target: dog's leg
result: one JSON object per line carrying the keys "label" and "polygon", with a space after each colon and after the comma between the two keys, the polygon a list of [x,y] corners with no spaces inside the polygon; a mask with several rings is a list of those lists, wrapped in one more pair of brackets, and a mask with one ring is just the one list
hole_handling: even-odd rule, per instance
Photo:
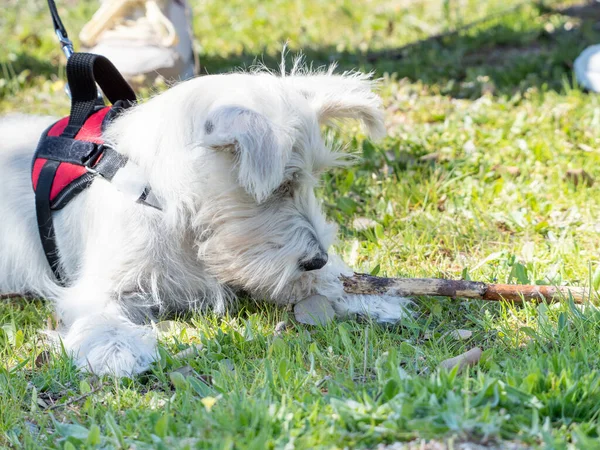
{"label": "dog's leg", "polygon": [[58,310],[65,327],[61,334],[61,340],[66,350],[73,356],[78,367],[100,375],[108,374],[116,376],[128,376],[145,371],[156,357],[156,337],[150,328],[135,324],[129,319],[115,299],[105,294],[98,294],[98,284],[81,282],[69,289],[57,304]]}
{"label": "dog's leg", "polygon": [[78,366],[98,374],[111,374],[117,376],[128,376],[144,371],[156,357],[156,339],[151,329],[140,325],[143,319],[138,312],[144,298],[136,300],[124,294],[138,292],[138,281],[142,276],[148,256],[146,252],[152,249],[147,222],[143,215],[146,207],[131,205],[123,195],[106,182],[98,180],[69,204],[67,208],[57,212],[54,217],[57,242],[65,268],[64,272],[72,283],[53,298],[62,327],[60,334],[64,347],[74,358]]}
{"label": "dog's leg", "polygon": [[341,318],[361,316],[370,318],[380,323],[396,323],[402,319],[411,316],[409,308],[412,304],[411,299],[386,295],[364,295],[348,294],[344,292],[343,285],[340,279],[340,275],[350,276],[353,272],[338,257],[332,257],[330,263],[323,269],[315,274],[318,278],[316,290],[319,294],[326,296],[332,304],[337,316]]}

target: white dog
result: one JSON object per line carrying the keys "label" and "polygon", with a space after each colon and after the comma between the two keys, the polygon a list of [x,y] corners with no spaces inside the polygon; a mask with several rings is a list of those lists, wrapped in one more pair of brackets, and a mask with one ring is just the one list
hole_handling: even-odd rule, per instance
{"label": "white dog", "polygon": [[155,311],[210,308],[222,314],[240,293],[279,304],[290,304],[313,294],[324,294],[340,317],[366,314],[381,322],[396,322],[404,316],[407,299],[345,294],[338,276],[353,273],[338,259],[326,252],[334,240],[335,228],[327,222],[313,191],[323,171],[343,163],[344,157],[325,146],[319,127],[333,120],[351,118],[361,120],[372,135],[384,135],[381,99],[373,93],[370,77],[356,73],[339,75],[295,69],[290,75],[276,76],[265,71],[201,77],[181,84],[133,108],[115,120],[103,134],[106,141],[142,168],[161,206],[161,211],[132,201],[100,177],[65,208],[53,214],[62,273],[67,274],[67,288],[57,285],[40,244],[30,173],[33,153],[40,135],[56,118],[15,116],[0,121],[0,292],[31,292],[53,301],[64,328],[60,336],[66,349],[74,354],[77,364],[101,374],[127,375],[144,371],[156,357],[156,338],[147,323]]}

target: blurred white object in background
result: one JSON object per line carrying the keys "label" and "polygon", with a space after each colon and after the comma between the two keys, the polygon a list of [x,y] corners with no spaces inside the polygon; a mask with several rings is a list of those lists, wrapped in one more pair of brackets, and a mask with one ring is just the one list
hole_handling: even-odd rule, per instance
{"label": "blurred white object in background", "polygon": [[107,57],[129,81],[143,83],[152,82],[158,75],[167,80],[182,80],[192,77],[195,73],[195,67],[189,6],[185,0],[103,0],[100,7],[89,22],[84,26],[80,34],[80,41],[87,51]]}
{"label": "blurred white object in background", "polygon": [[574,70],[578,83],[583,87],[591,91],[600,92],[600,45],[594,45],[585,49],[576,59],[574,63]]}

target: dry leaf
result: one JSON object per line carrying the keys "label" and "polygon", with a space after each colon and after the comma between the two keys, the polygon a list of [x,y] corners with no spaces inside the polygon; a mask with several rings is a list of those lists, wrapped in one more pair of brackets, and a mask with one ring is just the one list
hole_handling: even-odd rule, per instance
{"label": "dry leaf", "polygon": [[459,367],[459,371],[465,367],[474,365],[478,363],[482,354],[482,350],[478,347],[476,347],[462,354],[450,359],[445,360],[440,363],[440,367],[450,370],[457,366]]}
{"label": "dry leaf", "polygon": [[501,173],[513,176],[519,176],[521,174],[521,170],[518,167],[514,166],[504,166],[500,164],[495,164],[497,165],[492,166],[490,170],[493,172]]}
{"label": "dry leaf", "polygon": [[472,331],[459,329],[451,332],[450,334],[454,339],[459,340],[466,340],[472,337]]}
{"label": "dry leaf", "polygon": [[506,173],[512,176],[518,177],[521,173],[521,170],[517,167],[513,166],[507,166],[505,169]]}
{"label": "dry leaf", "polygon": [[446,204],[447,198],[446,194],[443,194],[440,198],[437,203],[437,207],[438,211],[442,212],[446,210]]}
{"label": "dry leaf", "polygon": [[595,150],[594,148],[588,145],[579,143],[577,146],[578,148],[585,152],[594,152]]}
{"label": "dry leaf", "polygon": [[439,153],[435,152],[433,152],[419,157],[419,161],[426,162],[435,162],[439,161],[440,157]]}
{"label": "dry leaf", "polygon": [[325,325],[333,320],[335,316],[335,313],[331,305],[326,297],[321,295],[313,295],[302,300],[294,306],[294,311],[295,317],[298,322],[310,325]]}
{"label": "dry leaf", "polygon": [[368,229],[374,228],[377,224],[377,222],[371,219],[364,217],[358,217],[353,220],[352,224],[352,228],[358,231],[364,231]]}
{"label": "dry leaf", "polygon": [[203,348],[203,344],[196,344],[180,352],[175,355],[174,356],[175,359],[180,360],[186,359],[189,357],[197,355]]}

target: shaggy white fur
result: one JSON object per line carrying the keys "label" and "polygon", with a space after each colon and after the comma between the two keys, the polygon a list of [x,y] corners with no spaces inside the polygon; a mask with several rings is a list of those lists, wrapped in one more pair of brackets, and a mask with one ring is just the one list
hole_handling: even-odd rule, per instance
{"label": "shaggy white fur", "polygon": [[369,315],[381,322],[395,322],[404,316],[407,299],[345,295],[338,275],[352,273],[338,258],[326,254],[335,237],[335,227],[327,222],[313,191],[322,172],[347,160],[341,153],[328,148],[321,135],[320,125],[339,119],[360,119],[373,136],[384,135],[380,98],[372,92],[370,77],[357,73],[309,72],[296,67],[289,75],[278,76],[264,71],[202,77],[182,83],[127,111],[110,125],[103,138],[141,167],[164,210],[160,211],[133,202],[104,179],[96,179],[90,187],[54,216],[62,272],[69,282],[66,288],[57,285],[43,253],[38,234],[30,175],[32,155],[41,133],[55,118],[14,116],[0,122],[0,292],[31,292],[53,301],[63,325],[61,338],[80,366],[102,374],[127,375],[145,370],[156,356],[156,338],[146,323],[157,311],[210,308],[222,314],[242,292],[278,304],[290,304],[317,293],[329,298],[338,316]]}

